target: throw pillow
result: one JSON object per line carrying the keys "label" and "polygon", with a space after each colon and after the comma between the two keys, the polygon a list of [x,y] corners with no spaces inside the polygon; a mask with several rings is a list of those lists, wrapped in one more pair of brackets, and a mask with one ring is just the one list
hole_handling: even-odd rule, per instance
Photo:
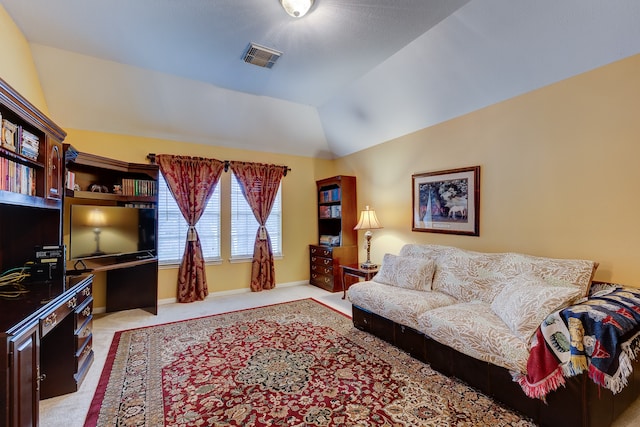
{"label": "throw pillow", "polygon": [[431,285],[436,265],[434,260],[408,257],[402,257],[391,254],[385,254],[383,260],[380,270],[373,279],[376,282],[408,289],[419,290],[431,290]]}
{"label": "throw pillow", "polygon": [[553,312],[568,305],[581,296],[581,290],[574,286],[551,286],[540,277],[526,273],[515,277],[500,291],[491,304],[491,308],[495,314],[499,316],[515,335],[527,343],[544,319]]}

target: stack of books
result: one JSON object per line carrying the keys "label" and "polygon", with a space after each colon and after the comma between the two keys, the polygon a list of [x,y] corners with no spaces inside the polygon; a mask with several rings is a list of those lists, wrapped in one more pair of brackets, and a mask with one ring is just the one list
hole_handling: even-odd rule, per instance
{"label": "stack of books", "polygon": [[22,128],[21,135],[20,150],[20,154],[33,160],[37,160],[39,152],[39,138],[35,135],[23,129]]}

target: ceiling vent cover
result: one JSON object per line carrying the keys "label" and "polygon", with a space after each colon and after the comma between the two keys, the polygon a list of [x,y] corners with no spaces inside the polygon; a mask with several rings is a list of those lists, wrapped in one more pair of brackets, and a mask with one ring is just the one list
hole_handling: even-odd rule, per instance
{"label": "ceiling vent cover", "polygon": [[254,43],[250,43],[246,52],[243,58],[244,62],[266,68],[272,68],[276,61],[283,53]]}

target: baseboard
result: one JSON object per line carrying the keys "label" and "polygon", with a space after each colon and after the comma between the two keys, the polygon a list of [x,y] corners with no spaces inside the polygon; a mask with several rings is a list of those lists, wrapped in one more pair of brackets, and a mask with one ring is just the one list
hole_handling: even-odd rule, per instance
{"label": "baseboard", "polygon": [[[251,288],[244,288],[240,289],[227,290],[223,291],[210,292],[206,299],[222,296],[247,293],[251,292]],[[303,281],[299,281],[276,284],[276,288],[290,287],[304,285],[309,285],[308,279]],[[177,303],[177,298],[167,298],[158,300],[158,305],[164,305],[173,303]],[[102,307],[94,307],[93,313],[97,314],[106,313],[106,307]]]}

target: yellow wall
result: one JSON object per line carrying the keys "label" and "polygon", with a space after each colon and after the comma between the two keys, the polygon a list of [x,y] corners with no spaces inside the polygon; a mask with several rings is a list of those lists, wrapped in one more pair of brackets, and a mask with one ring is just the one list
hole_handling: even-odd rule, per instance
{"label": "yellow wall", "polygon": [[[315,180],[329,176],[333,171],[333,162],[303,157],[274,154],[188,143],[85,131],[66,128],[68,135],[65,141],[81,151],[130,162],[147,163],[146,157],[148,153],[165,154],[174,154],[209,157],[225,160],[249,161],[287,165],[292,169],[282,182],[283,230],[283,258],[275,261],[276,281],[278,284],[309,280],[309,264],[308,245],[317,241],[316,206]],[[221,254],[225,262],[215,265],[209,265],[206,269],[209,291],[213,292],[249,288],[251,266],[251,262],[233,263],[228,262],[230,255],[229,233],[223,233],[221,237]],[[161,268],[159,275],[159,299],[176,298],[177,268]],[[224,229],[228,229],[230,222],[230,206],[229,201],[230,173],[223,173],[220,183],[222,194],[221,219]],[[96,279],[94,289],[97,307],[105,307],[105,279],[100,274]]]}
{"label": "yellow wall", "polygon": [[[593,259],[601,263],[595,278],[640,286],[640,252],[635,241],[640,235],[640,201],[636,195],[640,177],[640,168],[636,164],[640,154],[640,54],[609,65],[334,161],[329,161],[170,141],[65,129],[70,133],[66,141],[80,150],[132,162],[145,162],[147,152],[170,153],[291,165],[293,171],[283,182],[283,259],[276,262],[276,279],[278,283],[308,280],[308,244],[316,240],[315,180],[340,173],[357,175],[359,209],[371,204],[385,228],[374,232],[371,258],[378,263],[386,252],[396,253],[407,242],[448,244],[475,250],[496,251],[517,251],[546,256]],[[481,188],[480,237],[411,232],[411,174],[474,165],[482,166]],[[3,52],[0,76],[45,113],[47,109],[28,43],[4,9],[0,5],[0,48]],[[210,291],[240,289],[248,286],[250,264],[225,264],[207,267]],[[159,292],[160,299],[175,297],[176,268],[161,270]],[[97,294],[104,293],[104,277],[98,276],[96,282]],[[223,236],[222,255],[228,260],[228,236]],[[221,183],[223,191],[228,191],[229,174],[224,174]],[[229,206],[223,205],[223,220],[228,224]],[[104,296],[96,295],[96,307],[104,306]]]}
{"label": "yellow wall", "polygon": [[2,52],[0,63],[0,77],[4,80],[35,106],[44,113],[47,114],[48,110],[41,87],[31,52],[30,46],[24,36],[15,24],[2,5],[0,3],[0,52]]}
{"label": "yellow wall", "polygon": [[[637,194],[640,181],[640,54],[397,139],[341,159],[337,163],[338,171],[355,174],[358,179],[359,209],[366,204],[373,206],[385,228],[374,232],[371,261],[380,262],[385,252],[396,253],[404,242],[447,244],[480,251],[518,251],[544,256],[593,259],[600,263],[596,278],[640,287],[640,199]],[[481,165],[480,237],[476,237],[417,232],[411,232],[412,207],[411,174],[470,166]]]}

